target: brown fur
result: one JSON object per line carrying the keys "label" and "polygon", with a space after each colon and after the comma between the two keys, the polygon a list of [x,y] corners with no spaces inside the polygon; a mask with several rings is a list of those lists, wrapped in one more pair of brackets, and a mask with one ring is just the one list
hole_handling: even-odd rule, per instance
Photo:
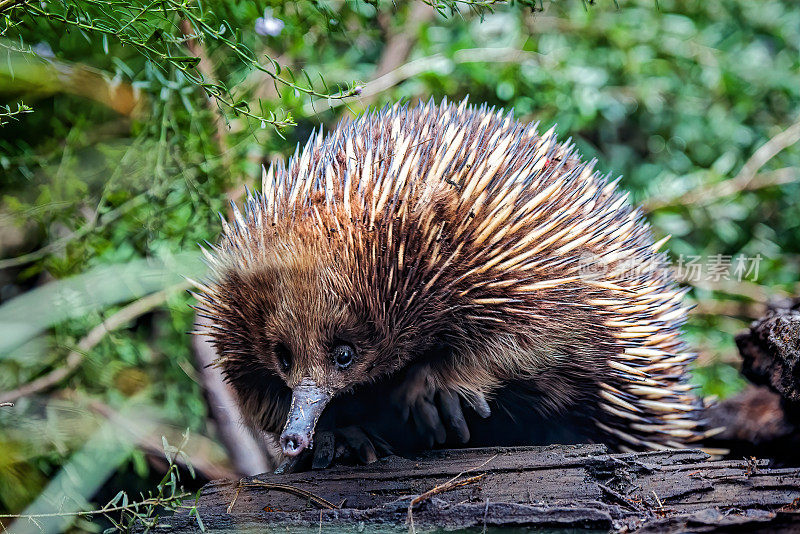
{"label": "brown fur", "polygon": [[[550,417],[577,411],[595,419],[602,438],[623,448],[680,446],[703,435],[693,417],[697,403],[685,384],[686,366],[692,359],[678,336],[685,314],[681,296],[640,212],[628,206],[618,190],[579,159],[571,145],[556,143],[554,137],[486,108],[430,104],[415,108],[392,108],[343,124],[327,137],[317,134],[289,164],[266,172],[262,194],[248,197],[245,216],[238,213],[208,257],[216,275],[211,283],[199,285],[199,309],[215,322],[208,332],[219,351],[221,367],[237,391],[251,425],[278,433],[285,422],[291,388],[307,377],[338,395],[394,375],[413,364],[429,364],[435,388],[456,392],[468,401],[497,394],[512,383],[531,390],[528,410]],[[351,369],[337,370],[329,355],[332,345],[343,340],[355,346],[357,358]],[[275,351],[282,343],[294,359],[288,372],[282,369]],[[624,269],[628,261],[641,270]],[[432,348],[447,346],[445,354]]]}

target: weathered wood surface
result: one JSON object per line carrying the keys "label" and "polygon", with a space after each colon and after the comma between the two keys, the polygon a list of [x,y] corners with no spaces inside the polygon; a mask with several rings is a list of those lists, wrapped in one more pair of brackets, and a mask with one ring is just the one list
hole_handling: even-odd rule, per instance
{"label": "weathered wood surface", "polygon": [[[494,527],[498,525],[550,529],[581,528],[605,532],[723,532],[732,529],[800,532],[800,468],[770,468],[765,460],[710,460],[704,452],[687,450],[609,455],[602,445],[577,445],[521,448],[447,450],[431,452],[416,460],[389,457],[367,466],[343,467],[285,475],[264,474],[237,482],[213,482],[205,487],[197,506],[208,531],[318,532],[396,532],[410,529],[407,514],[410,500],[457,477],[463,484],[425,499],[413,507],[413,520],[416,530]],[[199,531],[193,517],[177,516],[158,529],[173,532]]]}

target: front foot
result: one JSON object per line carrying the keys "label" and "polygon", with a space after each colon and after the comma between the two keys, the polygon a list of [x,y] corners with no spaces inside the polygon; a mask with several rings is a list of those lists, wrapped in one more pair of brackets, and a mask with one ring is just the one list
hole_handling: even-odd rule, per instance
{"label": "front foot", "polygon": [[[436,444],[444,444],[447,438],[447,427],[461,443],[467,443],[471,437],[463,411],[461,396],[455,392],[444,389],[437,389],[429,365],[415,365],[409,369],[404,380],[392,394],[392,402],[400,411],[403,422],[413,417],[418,431],[427,439],[429,448]],[[483,418],[489,417],[491,413],[488,403],[482,394],[477,394],[467,403]]]}
{"label": "front foot", "polygon": [[390,455],[393,451],[389,444],[378,436],[370,434],[359,426],[349,426],[330,431],[318,431],[315,436],[313,448],[305,450],[295,457],[285,457],[282,463],[275,469],[275,474],[284,474],[305,471],[309,469],[324,469],[336,464],[369,464],[381,457]]}

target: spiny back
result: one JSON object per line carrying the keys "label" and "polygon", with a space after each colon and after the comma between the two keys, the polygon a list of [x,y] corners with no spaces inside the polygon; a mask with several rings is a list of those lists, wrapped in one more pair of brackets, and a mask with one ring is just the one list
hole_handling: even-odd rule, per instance
{"label": "spiny back", "polygon": [[[244,216],[235,207],[232,225],[224,224],[223,240],[207,256],[220,281],[231,273],[252,273],[276,263],[288,264],[310,254],[324,269],[332,291],[347,293],[377,311],[372,320],[380,322],[398,339],[426,332],[442,333],[459,356],[441,371],[442,380],[468,396],[470,392],[490,393],[511,379],[544,376],[555,364],[583,368],[549,387],[556,388],[567,382],[577,391],[591,389],[597,401],[596,425],[623,448],[678,446],[701,437],[693,416],[698,405],[684,379],[692,358],[678,336],[687,311],[660,249],[638,209],[631,208],[615,184],[593,170],[594,162],[582,163],[571,142],[558,143],[552,130],[540,135],[535,124],[523,124],[502,112],[468,106],[466,100],[457,106],[445,102],[412,108],[396,106],[343,123],[325,137],[320,130],[284,167],[281,163],[264,173],[262,193],[248,196]],[[226,312],[220,285],[200,285],[207,311],[218,318]],[[554,411],[568,409],[569,395],[553,392],[545,408]],[[563,363],[564,353],[574,361]]]}

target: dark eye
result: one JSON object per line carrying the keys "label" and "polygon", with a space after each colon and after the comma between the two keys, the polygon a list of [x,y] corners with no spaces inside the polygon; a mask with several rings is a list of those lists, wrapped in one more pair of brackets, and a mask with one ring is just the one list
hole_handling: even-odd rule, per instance
{"label": "dark eye", "polygon": [[291,367],[292,361],[292,355],[290,350],[282,343],[278,343],[275,347],[275,352],[278,363],[280,367],[283,372],[288,372]]}
{"label": "dark eye", "polygon": [[355,358],[355,350],[351,345],[344,343],[335,346],[332,351],[332,354],[334,361],[338,368],[345,369],[351,365]]}

